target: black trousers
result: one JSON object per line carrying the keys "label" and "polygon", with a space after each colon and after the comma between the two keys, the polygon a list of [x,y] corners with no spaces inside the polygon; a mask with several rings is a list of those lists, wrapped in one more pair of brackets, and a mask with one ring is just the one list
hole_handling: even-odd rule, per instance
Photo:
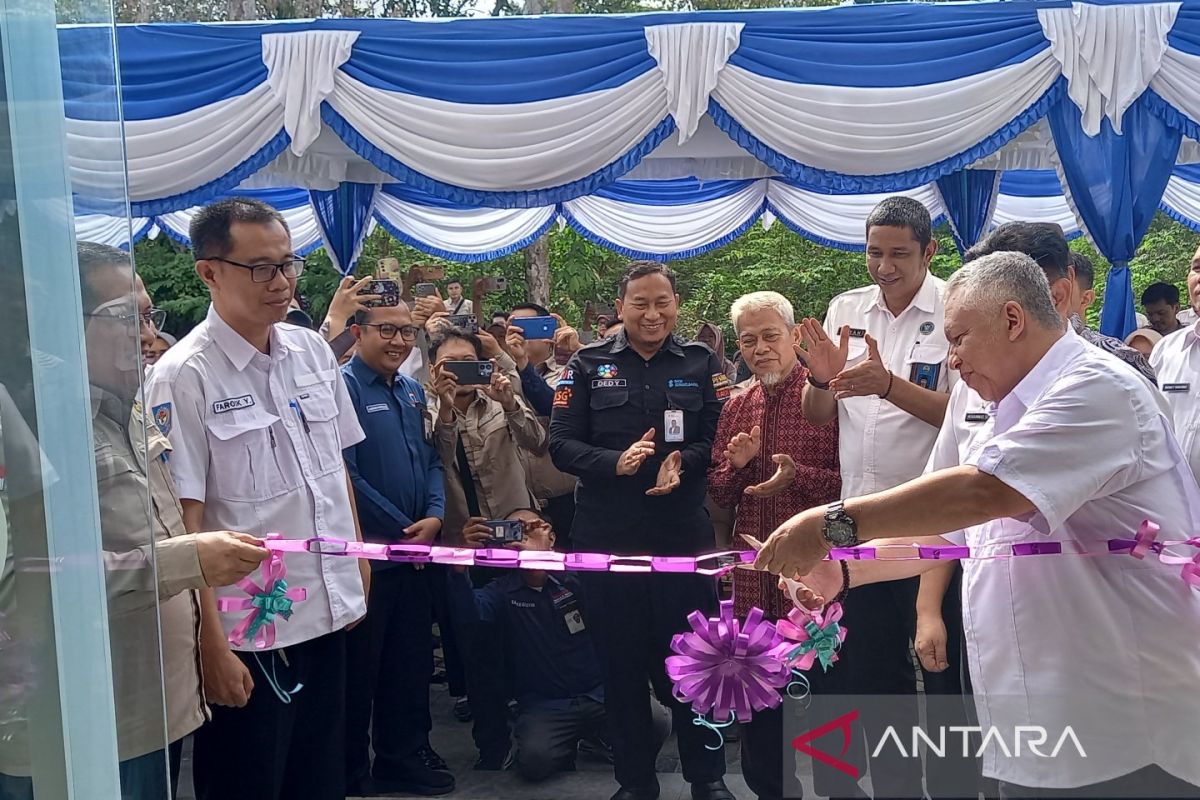
{"label": "black trousers", "polygon": [[[755,713],[750,721],[741,725],[741,759],[743,776],[748,786],[759,800],[780,800],[784,797],[783,722],[784,706]],[[800,798],[799,793],[794,793],[788,797]]]}
{"label": "black trousers", "polygon": [[455,632],[450,607],[449,589],[447,585],[447,574],[448,566],[440,564],[427,564],[422,572],[428,583],[432,604],[433,618],[439,628],[448,692],[452,697],[459,698],[467,695],[464,655],[460,652],[459,643],[460,636]]}
{"label": "black trousers", "polygon": [[655,765],[658,748],[655,743],[648,682],[661,702],[672,712],[685,781],[702,784],[720,779],[725,773],[724,749],[706,750],[717,741],[713,733],[691,723],[697,715],[673,697],[664,666],[673,635],[688,630],[687,616],[696,609],[712,617],[718,609],[714,577],[680,574],[581,573],[587,599],[585,619],[598,653],[605,690],[606,710],[613,738],[616,780],[625,788],[640,788],[657,786]]}
{"label": "black trousers", "polygon": [[[822,692],[846,695],[887,695],[901,699],[887,701],[887,713],[863,714],[863,727],[871,741],[879,741],[888,725],[907,732],[919,723],[919,702],[916,692],[916,670],[910,652],[910,642],[915,632],[915,604],[920,578],[858,586],[847,596],[842,624],[847,630],[847,637],[840,651],[839,660],[822,679]],[[869,767],[875,799],[923,797],[921,760],[907,759],[890,750],[870,760],[863,738],[854,737],[843,760],[858,767],[864,775]],[[864,796],[857,784],[845,774],[814,762],[814,786],[817,793],[835,798]]]}
{"label": "black trousers", "polygon": [[[240,708],[213,706],[213,719],[195,734],[194,761],[195,784],[197,800],[345,800],[345,733],[346,632],[338,631],[282,650],[288,662],[284,663],[279,650],[260,653],[236,653],[250,671],[255,684],[247,706]],[[267,681],[271,672],[280,688],[287,691],[302,683],[303,688],[291,696],[291,703],[281,702]]]}
{"label": "black trousers", "polygon": [[429,687],[433,658],[429,640],[433,614],[428,579],[410,565],[395,565],[373,570],[368,605],[370,612],[362,623],[347,635],[346,729],[346,777],[349,784],[371,775],[370,746],[375,750],[374,776],[384,780],[400,778],[405,770],[401,763],[427,743],[431,725]]}
{"label": "black trousers", "polygon": [[1104,782],[1071,789],[1044,789],[1025,787],[1001,781],[999,785],[999,800],[1158,800],[1166,798],[1200,798],[1200,787],[1194,786],[1171,775],[1154,764],[1123,776]]}
{"label": "black trousers", "polygon": [[513,730],[516,746],[516,769],[523,779],[533,782],[542,781],[556,772],[571,768],[574,764],[579,741],[587,737],[607,734],[607,726],[604,705],[584,695],[551,706],[531,704],[521,704]]}

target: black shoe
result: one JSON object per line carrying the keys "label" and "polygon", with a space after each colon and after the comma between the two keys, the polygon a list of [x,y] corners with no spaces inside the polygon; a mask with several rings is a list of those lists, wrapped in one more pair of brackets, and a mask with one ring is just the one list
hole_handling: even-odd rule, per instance
{"label": "black shoe", "polygon": [[510,769],[513,764],[513,757],[511,750],[496,754],[481,755],[474,766],[474,770],[479,771],[504,771]]}
{"label": "black shoe", "polygon": [[656,800],[659,796],[659,788],[656,784],[655,786],[644,788],[635,788],[621,787],[609,800]]}
{"label": "black shoe", "polygon": [[734,796],[727,787],[723,779],[718,779],[717,781],[701,784],[692,783],[691,788],[691,795],[694,800],[736,800]]}
{"label": "black shoe", "polygon": [[374,776],[376,793],[385,795],[392,794],[427,796],[438,796],[450,793],[455,789],[455,778],[448,772],[429,768],[420,757],[414,756],[404,760],[395,771],[390,770],[386,777]]}
{"label": "black shoe", "polygon": [[421,747],[416,754],[428,768],[441,771],[448,771],[449,768],[447,762],[428,744]]}
{"label": "black shoe", "polygon": [[467,696],[456,699],[453,709],[453,713],[457,721],[465,723],[472,721],[472,713]]}

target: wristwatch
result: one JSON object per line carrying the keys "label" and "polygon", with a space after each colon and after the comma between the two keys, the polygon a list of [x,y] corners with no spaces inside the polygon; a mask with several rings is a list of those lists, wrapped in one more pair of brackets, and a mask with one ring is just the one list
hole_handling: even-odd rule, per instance
{"label": "wristwatch", "polygon": [[836,502],[827,507],[824,519],[823,536],[832,547],[854,547],[860,543],[857,534],[857,523],[846,513],[842,502]]}

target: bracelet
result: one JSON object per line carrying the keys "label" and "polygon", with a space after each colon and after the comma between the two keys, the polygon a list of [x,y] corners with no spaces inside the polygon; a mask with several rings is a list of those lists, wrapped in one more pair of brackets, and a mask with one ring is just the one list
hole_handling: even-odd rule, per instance
{"label": "bracelet", "polygon": [[894,378],[894,373],[889,371],[889,381],[888,386],[886,390],[880,397],[881,400],[886,400],[889,395],[891,390],[893,386]]}
{"label": "bracelet", "polygon": [[820,390],[829,390],[830,382],[822,382],[815,379],[810,373],[807,377],[807,380],[810,385]]}
{"label": "bracelet", "polygon": [[842,588],[835,598],[825,606],[827,608],[835,603],[843,603],[848,595],[850,587],[850,575],[848,561],[842,559],[840,562],[843,580],[843,584]]}

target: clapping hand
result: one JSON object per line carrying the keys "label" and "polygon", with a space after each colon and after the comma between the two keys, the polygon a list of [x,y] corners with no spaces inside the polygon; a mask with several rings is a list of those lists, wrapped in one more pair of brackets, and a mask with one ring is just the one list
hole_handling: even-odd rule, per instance
{"label": "clapping hand", "polygon": [[669,494],[680,485],[682,473],[682,461],[681,452],[677,450],[669,453],[660,466],[655,486],[645,492],[648,496],[661,496]]}

